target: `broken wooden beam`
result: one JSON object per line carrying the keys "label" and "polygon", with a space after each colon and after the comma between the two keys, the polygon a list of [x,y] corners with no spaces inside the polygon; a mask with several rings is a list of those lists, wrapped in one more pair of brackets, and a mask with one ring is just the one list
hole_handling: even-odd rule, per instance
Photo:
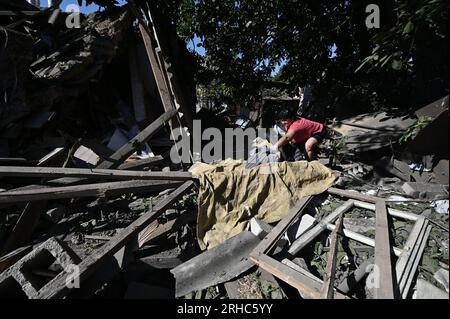
{"label": "broken wooden beam", "polygon": [[[157,44],[152,31],[143,18],[134,1],[130,1],[130,8],[133,14],[139,21],[139,28],[153,74],[156,83],[163,107],[166,112],[174,110],[177,110],[175,102],[168,79],[165,68],[164,61],[159,61],[156,51]],[[169,123],[172,128],[179,126],[177,121],[173,120]]]}
{"label": "broken wooden beam", "polygon": [[[413,213],[410,213],[391,208],[388,208],[388,214],[394,217],[398,218],[407,219],[405,220],[415,221],[418,219],[418,215]],[[375,211],[375,205],[370,203],[363,202],[355,200],[354,203],[355,207],[363,208],[369,210]]]}
{"label": "broken wooden beam", "polygon": [[139,170],[148,167],[154,166],[160,164],[164,159],[162,156],[158,155],[157,156],[151,157],[144,159],[142,159],[131,161],[126,162],[122,164],[118,167],[118,169],[123,170]]}
{"label": "broken wooden beam", "polygon": [[376,222],[375,245],[375,278],[376,282],[375,289],[375,299],[394,299],[394,282],[392,264],[392,251],[388,216],[386,204],[383,200],[377,200],[375,204],[376,206]]}
{"label": "broken wooden beam", "polygon": [[302,294],[305,298],[316,299],[320,299],[320,291],[321,287],[318,282],[303,274],[285,265],[266,255],[262,254],[256,258],[250,254],[250,259],[254,262],[261,268],[290,285],[302,292]]}
{"label": "broken wooden beam", "polygon": [[419,218],[415,224],[404,247],[404,251],[400,256],[396,264],[396,276],[400,294],[403,299],[407,298],[409,293],[411,283],[416,273],[418,265],[423,253],[423,251],[427,243],[429,235],[431,230],[431,226],[426,218],[419,216]]}
{"label": "broken wooden beam", "polygon": [[373,196],[362,194],[358,192],[354,191],[349,191],[336,188],[332,187],[331,187],[326,191],[330,194],[357,200],[370,203],[375,204],[378,198]]}
{"label": "broken wooden beam", "polygon": [[65,149],[64,147],[59,147],[57,148],[56,148],[52,151],[48,153],[48,154],[41,158],[37,164],[37,166],[44,166],[51,163],[53,161],[60,156],[61,156]]}
{"label": "broken wooden beam", "polygon": [[32,245],[28,245],[28,246],[21,247],[1,257],[0,258],[0,273],[4,271],[6,269],[13,265],[23,257],[29,253],[31,251],[32,251],[33,247]]}
{"label": "broken wooden beam", "polygon": [[330,246],[330,250],[328,253],[327,265],[325,271],[323,283],[321,293],[321,297],[324,299],[333,299],[334,293],[334,285],[336,266],[336,258],[338,250],[339,240],[338,242],[339,235],[341,231],[343,223],[343,219],[344,213],[341,213],[335,228],[331,235]]}
{"label": "broken wooden beam", "polygon": [[[312,274],[306,269],[303,268],[289,259],[286,258],[281,261],[282,265],[283,264],[306,276],[311,279],[315,281],[318,285],[323,286],[323,281]],[[336,299],[344,299],[348,298],[339,290],[333,287],[335,300]]]}
{"label": "broken wooden beam", "polygon": [[[366,236],[356,233],[347,229],[343,229],[342,232],[344,236],[348,238],[364,244],[371,247],[375,247],[375,240]],[[400,256],[403,252],[403,250],[397,247],[393,248],[394,253],[396,256]],[[332,223],[328,223],[327,225],[327,229],[331,231],[333,231],[334,230],[336,226]]]}
{"label": "broken wooden beam", "polygon": [[18,191],[12,191],[0,192],[0,204],[25,202],[30,201],[35,201],[66,198],[85,197],[89,197],[116,196],[124,194],[137,193],[142,193],[156,191],[161,191],[168,188],[178,187],[183,182],[175,181],[169,181],[155,180],[153,181],[127,181],[104,183],[91,184],[71,186],[49,187]]}
{"label": "broken wooden beam", "polygon": [[[78,265],[78,273],[76,277],[80,283],[94,273],[106,261],[131,240],[137,237],[142,230],[157,218],[183,195],[190,191],[194,184],[192,181],[187,181],[163,199],[150,211],[144,214],[114,237],[102,247],[95,251],[85,259]],[[71,288],[66,284],[74,275],[62,272],[62,275],[55,279],[53,283],[40,290],[38,297],[40,299],[60,298],[69,293]]]}
{"label": "broken wooden beam", "polygon": [[30,177],[45,178],[70,177],[100,179],[125,180],[139,179],[140,180],[172,180],[185,181],[193,178],[190,172],[148,172],[124,170],[102,169],[59,168],[60,167],[33,167],[11,166],[0,166],[0,177]]}

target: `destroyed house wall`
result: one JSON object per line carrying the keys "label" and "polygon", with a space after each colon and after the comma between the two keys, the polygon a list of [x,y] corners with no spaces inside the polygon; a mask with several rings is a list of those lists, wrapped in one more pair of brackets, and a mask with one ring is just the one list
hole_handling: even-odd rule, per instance
{"label": "destroyed house wall", "polygon": [[0,130],[4,128],[11,122],[29,112],[29,109],[25,102],[24,87],[24,82],[28,73],[28,66],[32,60],[32,37],[10,30],[2,29],[0,33],[0,113]]}
{"label": "destroyed house wall", "polygon": [[[28,20],[17,24],[13,29],[6,29],[9,42],[0,57],[2,74],[0,84],[4,98],[0,103],[0,133],[2,157],[17,157],[36,161],[55,148],[71,145],[77,138],[83,138],[85,146],[92,139],[101,149],[96,152],[102,159],[115,150],[105,149],[110,139],[119,131],[134,135],[158,118],[164,111],[158,90],[141,36],[136,28],[132,27],[133,17],[126,6],[92,14],[83,18],[81,29],[69,29],[64,25],[65,13],[60,16],[52,26],[47,21],[51,12],[42,11]],[[155,142],[150,143],[156,152],[168,154],[171,144],[168,133],[163,130],[155,134]],[[137,83],[141,86],[142,116],[138,119],[134,90]],[[135,68],[130,67],[134,62]]]}

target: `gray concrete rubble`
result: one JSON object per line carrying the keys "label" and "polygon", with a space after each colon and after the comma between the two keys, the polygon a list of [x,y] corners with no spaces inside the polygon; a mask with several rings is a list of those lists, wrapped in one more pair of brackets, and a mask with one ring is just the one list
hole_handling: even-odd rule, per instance
{"label": "gray concrete rubble", "polygon": [[76,266],[80,263],[80,259],[65,243],[54,238],[52,238],[43,243],[17,262],[13,266],[0,275],[0,290],[2,293],[2,298],[14,297],[8,294],[13,293],[17,294],[15,297],[25,294],[28,299],[36,299],[40,290],[48,285],[52,285],[52,281],[63,272],[67,272],[72,273],[76,272]]}

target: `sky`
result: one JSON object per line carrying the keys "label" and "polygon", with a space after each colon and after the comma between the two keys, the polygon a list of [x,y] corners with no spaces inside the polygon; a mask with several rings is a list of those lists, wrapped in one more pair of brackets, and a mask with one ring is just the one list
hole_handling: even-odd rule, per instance
{"label": "sky", "polygon": [[[80,7],[80,11],[86,14],[87,14],[98,11],[100,9],[97,5],[93,4],[86,6],[84,1],[83,0],[83,5],[84,6]],[[64,10],[66,9],[68,5],[73,4],[78,4],[77,0],[63,0],[60,7]],[[125,4],[125,0],[118,0],[119,4],[121,5]],[[41,5],[46,3],[46,0],[41,0]]]}

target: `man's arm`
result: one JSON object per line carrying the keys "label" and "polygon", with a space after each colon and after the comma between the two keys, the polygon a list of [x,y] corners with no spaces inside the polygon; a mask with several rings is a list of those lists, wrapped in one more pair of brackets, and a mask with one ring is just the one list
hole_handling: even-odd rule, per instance
{"label": "man's arm", "polygon": [[292,140],[294,138],[295,132],[294,130],[287,130],[289,131],[274,144],[273,148],[275,151],[279,151],[277,150],[282,147]]}

